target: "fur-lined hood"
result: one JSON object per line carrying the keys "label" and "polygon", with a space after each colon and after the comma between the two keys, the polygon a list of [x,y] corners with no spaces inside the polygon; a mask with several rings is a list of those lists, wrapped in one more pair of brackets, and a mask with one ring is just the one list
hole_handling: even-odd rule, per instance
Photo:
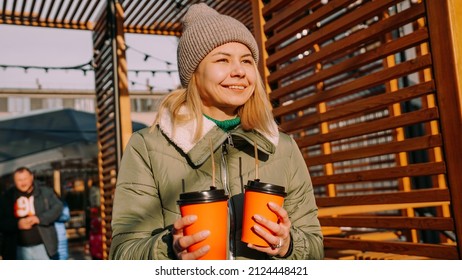
{"label": "fur-lined hood", "polygon": [[[223,131],[212,121],[203,116],[203,125],[199,140],[195,142],[193,140],[197,125],[197,120],[193,119],[183,123],[177,124],[174,130],[172,117],[170,113],[166,111],[162,115],[158,124],[159,128],[166,137],[182,151],[189,156],[193,163],[200,164],[207,159],[210,154],[209,152],[203,152],[209,150],[210,140],[212,140],[214,150],[216,149],[230,137],[240,137],[253,145],[256,141],[259,150],[268,154],[273,154],[279,141],[279,133],[275,121],[272,128],[273,132],[271,135],[266,133],[260,132],[256,130],[250,131],[244,131],[240,126],[228,132]],[[179,113],[185,113],[187,108],[183,107]]]}

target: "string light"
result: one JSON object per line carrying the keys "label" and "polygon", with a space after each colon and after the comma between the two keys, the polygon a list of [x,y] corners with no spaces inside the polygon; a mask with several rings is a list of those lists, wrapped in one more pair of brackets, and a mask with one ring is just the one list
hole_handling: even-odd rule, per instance
{"label": "string light", "polygon": [[144,61],[146,61],[150,59],[153,59],[164,63],[168,66],[172,65],[173,63],[169,61],[162,59],[161,59],[150,54],[144,52],[140,50],[126,44],[125,45],[125,50],[129,50],[129,49],[133,50],[133,51],[143,55],[144,57]]}
{"label": "string light", "polygon": [[23,65],[0,65],[0,67],[1,67],[6,70],[8,68],[18,68],[22,69],[27,73],[29,69],[35,69],[44,70],[47,74],[49,70],[74,70],[89,71],[93,70],[93,68],[91,62],[86,62],[88,63],[71,66],[43,66]]}
{"label": "string light", "polygon": [[[0,64],[0,66],[3,70],[7,70],[9,68],[16,68],[23,69],[27,74],[30,69],[44,70],[47,74],[51,70],[62,70],[66,71],[73,70],[82,71],[86,76],[86,72],[90,71],[94,71],[95,65],[92,61],[84,64],[73,66],[45,66],[23,65],[14,65]],[[146,69],[129,69],[128,72],[132,72],[137,75],[140,73],[151,73],[153,77],[157,73],[165,73],[169,75],[173,72],[177,72],[177,70],[171,69],[158,69],[154,70]]]}
{"label": "string light", "polygon": [[[69,70],[82,71],[83,75],[86,76],[88,71],[94,71],[98,66],[93,58],[89,62],[77,65],[71,66],[47,66],[25,65],[14,65],[0,64],[0,67],[5,71],[9,68],[18,68],[23,69],[26,74],[29,69],[44,70],[46,74],[51,70],[59,71],[59,70],[68,72]],[[126,50],[130,49],[140,54],[144,55],[144,61],[148,61],[149,59],[153,59],[165,63],[168,69],[130,69],[126,72],[135,73],[136,78],[141,73],[150,73],[154,78],[157,73],[165,73],[171,77],[173,72],[179,72],[175,69],[170,69],[170,67],[173,63],[167,60],[161,59],[137,49],[125,44]],[[151,93],[154,88],[154,86],[147,84],[142,84],[135,81],[129,81],[132,86],[141,85],[148,88]],[[93,57],[95,58],[99,54],[99,50],[94,50]],[[173,91],[173,89],[164,89],[169,92]]]}
{"label": "string light", "polygon": [[[152,85],[149,84],[149,82],[145,83],[141,83],[133,80],[129,80],[129,83],[133,86],[142,86],[147,88],[149,92],[152,92],[156,87]],[[173,90],[172,88],[162,89],[157,88],[158,91],[163,91],[172,92]]]}

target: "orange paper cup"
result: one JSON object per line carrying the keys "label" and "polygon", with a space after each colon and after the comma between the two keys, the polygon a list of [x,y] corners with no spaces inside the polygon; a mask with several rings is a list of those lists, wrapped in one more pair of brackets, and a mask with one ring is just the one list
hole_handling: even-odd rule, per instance
{"label": "orange paper cup", "polygon": [[[241,241],[264,247],[269,247],[270,245],[264,239],[254,232],[253,227],[256,223],[252,217],[257,214],[271,221],[276,222],[278,221],[278,216],[269,209],[268,203],[272,202],[282,206],[286,195],[284,187],[266,183],[259,182],[258,179],[254,181],[248,181],[248,183],[245,187],[243,215],[242,230]],[[273,234],[271,231],[262,226],[261,227],[269,233]]]}
{"label": "orange paper cup", "polygon": [[181,194],[178,203],[180,206],[180,211],[182,216],[193,215],[197,215],[197,220],[191,225],[184,228],[184,232],[185,236],[194,234],[204,230],[209,230],[210,234],[206,239],[189,247],[188,252],[194,251],[205,245],[209,245],[210,249],[208,253],[199,259],[204,260],[227,260],[227,254],[228,206],[227,204],[228,196],[224,194],[224,190],[219,190],[210,188],[211,190],[196,192],[185,193]]}

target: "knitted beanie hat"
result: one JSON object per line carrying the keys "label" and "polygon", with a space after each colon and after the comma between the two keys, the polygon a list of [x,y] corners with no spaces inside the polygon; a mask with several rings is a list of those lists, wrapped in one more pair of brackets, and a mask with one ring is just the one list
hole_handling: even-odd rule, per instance
{"label": "knitted beanie hat", "polygon": [[255,38],[243,23],[229,16],[220,14],[215,10],[211,8],[204,3],[198,3],[190,6],[182,21],[183,23],[183,33],[179,41],[177,52],[178,68],[181,83],[183,87],[187,87],[192,76],[199,64],[213,49],[224,44],[232,42],[238,42],[244,44],[249,48],[256,63],[258,63],[259,53],[257,44]]}

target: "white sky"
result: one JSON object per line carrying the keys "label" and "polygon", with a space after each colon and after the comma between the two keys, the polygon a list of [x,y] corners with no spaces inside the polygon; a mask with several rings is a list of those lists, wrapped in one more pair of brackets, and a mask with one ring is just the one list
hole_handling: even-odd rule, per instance
{"label": "white sky", "polygon": [[[88,31],[20,26],[0,24],[0,65],[14,65],[55,66],[59,67],[74,66],[87,63],[93,57],[92,32]],[[37,88],[37,83],[41,84],[42,88],[57,89],[94,89],[94,76],[92,71],[87,72],[86,77],[82,71],[70,70],[49,70],[48,73],[40,69],[29,69],[26,74],[24,69],[0,68],[0,88]],[[126,45],[139,51],[128,49],[126,53],[129,70],[139,70],[144,69],[151,70],[168,69],[167,64],[150,57],[146,62],[144,53],[172,63],[169,67],[172,71],[177,69],[176,56],[177,38],[173,36],[163,36],[136,34],[125,34]],[[173,72],[170,76],[166,73],[156,73],[153,78],[152,73],[139,73],[137,77],[135,73],[129,72],[129,81],[137,83],[134,85],[130,84],[130,90],[144,90],[148,88],[144,85],[148,82],[156,90],[175,89],[179,83],[178,72]]]}

